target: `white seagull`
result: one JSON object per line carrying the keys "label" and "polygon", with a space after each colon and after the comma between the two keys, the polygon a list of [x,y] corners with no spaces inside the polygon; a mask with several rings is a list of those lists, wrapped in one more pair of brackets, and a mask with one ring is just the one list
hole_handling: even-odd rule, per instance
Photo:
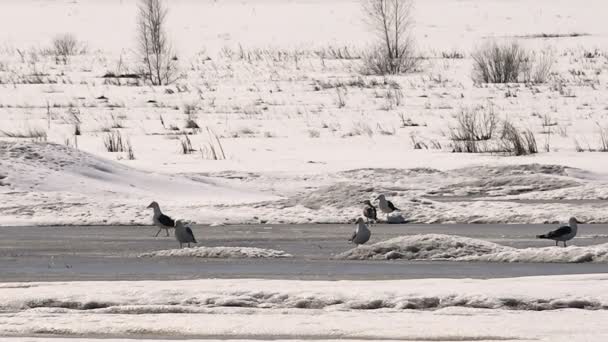
{"label": "white seagull", "polygon": [[177,240],[180,244],[180,248],[181,250],[183,243],[187,243],[188,247],[190,247],[190,243],[197,243],[197,242],[190,227],[184,225],[183,221],[182,220],[178,220],[176,221],[175,230],[175,236]]}
{"label": "white seagull", "polygon": [[580,224],[584,223],[579,221],[574,217],[569,218],[569,225],[560,227],[557,229],[541,235],[537,235],[537,238],[544,239],[548,239],[555,240],[556,246],[558,246],[558,242],[561,241],[564,243],[564,247],[566,247],[566,241],[573,239],[577,233],[577,223]]}
{"label": "white seagull", "polygon": [[396,208],[392,202],[386,199],[384,194],[381,194],[375,199],[379,201],[379,205],[378,206],[381,211],[386,214],[388,219],[388,214],[398,210],[400,209]]}
{"label": "white seagull", "polygon": [[159,227],[159,229],[155,236],[156,237],[158,236],[162,229],[166,229],[166,236],[170,236],[168,230],[175,227],[175,223],[173,219],[168,216],[163,214],[160,209],[159,205],[155,200],[146,208],[152,208],[154,212],[153,213],[153,222],[155,226]]}
{"label": "white seagull", "polygon": [[368,227],[363,218],[361,217],[360,217],[356,220],[355,225],[356,223],[356,228],[353,234],[349,240],[349,242],[359,245],[365,244],[369,240],[371,236],[371,232]]}

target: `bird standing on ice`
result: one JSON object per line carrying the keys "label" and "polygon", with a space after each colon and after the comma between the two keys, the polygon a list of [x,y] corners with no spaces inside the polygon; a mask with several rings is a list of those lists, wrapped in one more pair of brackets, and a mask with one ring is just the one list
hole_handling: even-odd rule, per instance
{"label": "bird standing on ice", "polygon": [[190,247],[190,243],[197,243],[197,242],[190,227],[184,225],[183,221],[182,220],[178,220],[176,221],[175,230],[175,236],[177,240],[180,244],[180,248],[181,250],[183,243],[187,243],[188,247]]}
{"label": "bird standing on ice", "polygon": [[367,219],[368,224],[370,220],[377,221],[377,212],[376,207],[368,200],[366,200],[361,203],[365,204],[365,205],[363,209],[363,214]]}
{"label": "bird standing on ice", "polygon": [[371,232],[368,227],[363,218],[361,217],[360,217],[356,220],[355,225],[356,223],[356,228],[353,234],[349,240],[349,242],[359,245],[365,244],[369,240],[371,236]]}
{"label": "bird standing on ice", "polygon": [[384,194],[381,194],[375,199],[379,201],[379,205],[378,206],[382,212],[386,214],[386,215],[388,219],[388,214],[389,214],[395,211],[398,211],[399,209],[395,207],[393,203],[391,201],[387,200],[386,199]]}
{"label": "bird standing on ice", "polygon": [[574,217],[569,218],[569,225],[560,227],[557,229],[541,235],[537,235],[537,238],[544,239],[548,239],[555,240],[556,246],[558,246],[558,242],[561,241],[564,243],[564,247],[566,247],[566,241],[573,239],[577,233],[577,224],[581,224],[584,223],[579,221]]}
{"label": "bird standing on ice", "polygon": [[175,221],[168,216],[163,214],[160,209],[159,205],[155,200],[146,208],[152,208],[154,212],[153,213],[153,222],[155,226],[159,227],[159,229],[155,236],[156,237],[158,236],[162,229],[166,229],[166,236],[170,236],[168,230],[175,227]]}

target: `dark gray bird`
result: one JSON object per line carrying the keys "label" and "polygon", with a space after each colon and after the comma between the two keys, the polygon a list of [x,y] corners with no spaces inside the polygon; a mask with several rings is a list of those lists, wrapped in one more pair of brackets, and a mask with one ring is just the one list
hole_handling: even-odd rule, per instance
{"label": "dark gray bird", "polygon": [[573,239],[577,233],[577,224],[581,224],[584,223],[579,221],[574,217],[569,218],[569,225],[565,226],[562,226],[557,229],[541,235],[537,235],[537,238],[542,239],[549,239],[554,240],[557,247],[559,241],[563,241],[564,247],[566,247],[566,241]]}
{"label": "dark gray bird", "polygon": [[368,227],[363,218],[361,217],[360,217],[356,220],[355,225],[356,223],[356,228],[351,237],[349,240],[349,242],[359,245],[365,244],[370,238],[371,236],[371,232]]}
{"label": "dark gray bird", "polygon": [[363,209],[363,216],[367,218],[367,222],[369,223],[369,220],[377,221],[377,212],[376,207],[368,200],[366,200],[361,203],[365,204],[365,205]]}
{"label": "dark gray bird", "polygon": [[159,231],[154,236],[157,237],[163,228],[166,230],[166,236],[170,236],[168,230],[175,227],[175,221],[170,217],[162,213],[158,203],[154,201],[146,208],[153,208],[153,222],[155,226],[159,227]]}
{"label": "dark gray bird", "polygon": [[180,244],[180,248],[181,250],[183,243],[187,243],[188,247],[190,247],[190,243],[197,243],[197,242],[190,227],[184,225],[183,221],[182,220],[178,220],[176,221],[175,230],[175,236],[177,240]]}

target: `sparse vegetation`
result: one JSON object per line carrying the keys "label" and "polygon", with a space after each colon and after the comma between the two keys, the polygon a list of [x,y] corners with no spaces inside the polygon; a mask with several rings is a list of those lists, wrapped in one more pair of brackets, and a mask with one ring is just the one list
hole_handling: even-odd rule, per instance
{"label": "sparse vegetation", "polygon": [[109,131],[103,138],[103,142],[107,152],[126,152],[125,143],[119,130]]}
{"label": "sparse vegetation", "polygon": [[0,130],[0,134],[5,137],[11,138],[30,139],[34,141],[47,141],[47,133],[44,129],[38,128],[27,127],[26,129],[22,130],[11,130],[13,131],[5,130]]}
{"label": "sparse vegetation", "polygon": [[192,146],[191,140],[190,139],[187,134],[184,133],[180,139],[180,143],[181,149],[182,154],[190,154],[195,151]]}

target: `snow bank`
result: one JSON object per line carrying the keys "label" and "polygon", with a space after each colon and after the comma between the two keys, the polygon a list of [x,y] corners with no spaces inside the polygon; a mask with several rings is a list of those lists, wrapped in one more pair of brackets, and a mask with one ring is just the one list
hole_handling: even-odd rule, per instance
{"label": "snow bank", "polygon": [[[188,214],[192,210],[183,210],[193,205],[212,205],[241,204],[277,198],[275,197],[219,185],[206,177],[198,177],[194,180],[178,175],[173,176],[142,171],[75,149],[61,145],[48,143],[10,142],[0,141],[0,176],[2,183],[0,190],[0,224],[151,224],[150,211],[145,208],[153,200],[159,201],[162,208],[178,217],[189,218]],[[170,211],[174,207],[182,210]]]}
{"label": "snow bank", "polygon": [[481,240],[457,236],[438,234],[420,234],[422,235],[404,236],[366,246],[360,246],[335,256],[339,259],[361,260],[366,259],[395,259],[418,260],[443,260],[499,262],[580,263],[588,262],[601,263],[608,263],[608,244],[603,244],[590,246],[548,247],[519,249]]}
{"label": "snow bank", "polygon": [[188,257],[211,258],[287,258],[293,256],[281,250],[268,249],[251,247],[194,247],[190,248],[163,250],[140,254],[139,257]]}
{"label": "snow bank", "polygon": [[511,248],[486,241],[458,236],[445,235],[441,234],[421,234],[423,235],[403,236],[369,245],[365,245],[354,248],[337,256],[340,259],[382,259],[435,260],[456,259],[462,257],[483,255],[507,250]]}

